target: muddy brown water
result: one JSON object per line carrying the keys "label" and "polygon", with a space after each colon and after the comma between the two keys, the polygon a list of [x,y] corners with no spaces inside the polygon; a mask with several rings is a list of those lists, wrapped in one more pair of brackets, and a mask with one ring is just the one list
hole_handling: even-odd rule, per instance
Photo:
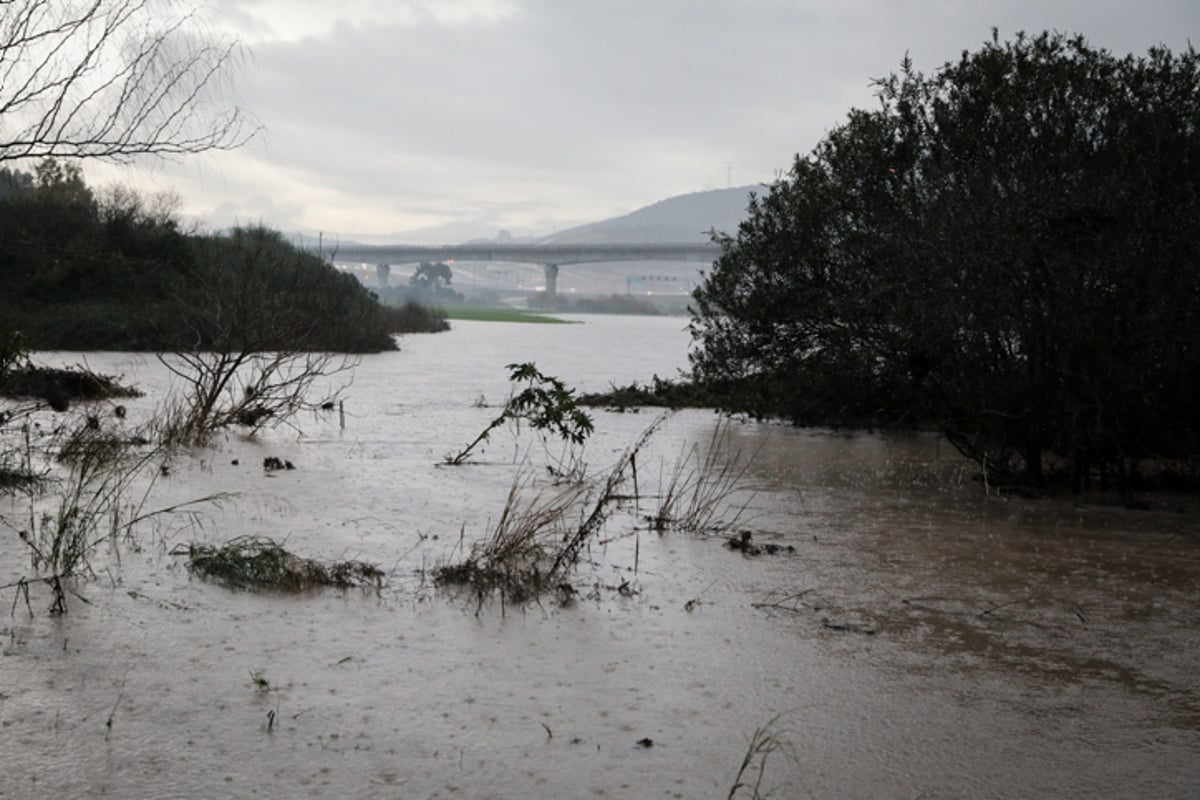
{"label": "muddy brown water", "polygon": [[[31,590],[32,617],[10,587],[1,596],[0,725],[0,797],[21,797],[706,798],[727,796],[753,733],[764,725],[785,746],[767,758],[761,788],[784,798],[1188,798],[1200,796],[1200,536],[1194,501],[1156,497],[1150,512],[1070,499],[1033,501],[987,494],[955,452],[935,437],[834,433],[743,421],[727,426],[726,458],[754,456],[724,517],[781,552],[751,556],[729,550],[720,536],[648,531],[643,519],[692,445],[707,449],[721,421],[709,412],[680,412],[665,420],[639,459],[640,501],[612,518],[573,578],[582,599],[564,608],[551,600],[521,608],[477,604],[431,585],[429,572],[487,534],[517,474],[538,481],[550,454],[525,435],[500,434],[475,464],[449,469],[436,462],[474,437],[507,395],[505,363],[526,360],[584,390],[672,373],[686,363],[687,338],[681,320],[595,317],[573,326],[458,324],[450,334],[404,339],[402,352],[363,358],[346,393],[346,427],[317,417],[250,442],[235,436],[181,457],[151,487],[150,507],[222,492],[237,494],[190,515],[157,519],[93,558],[94,577],[76,583],[66,616],[50,617],[44,589]],[[305,557],[372,560],[391,575],[382,591],[325,591],[299,595],[234,591],[191,578],[171,549],[182,542],[220,542],[241,534],[271,535]],[[655,418],[600,411],[584,456],[590,471],[603,472]],[[90,367],[123,375],[150,393],[130,406],[129,425],[148,414],[169,386],[153,357],[91,353]],[[15,532],[0,530],[0,586],[33,574]],[[19,529],[30,511],[23,499],[4,499],[0,513]],[[265,473],[260,464],[268,454],[295,462],[295,471]],[[71,363],[83,356],[45,353],[44,360]]]}

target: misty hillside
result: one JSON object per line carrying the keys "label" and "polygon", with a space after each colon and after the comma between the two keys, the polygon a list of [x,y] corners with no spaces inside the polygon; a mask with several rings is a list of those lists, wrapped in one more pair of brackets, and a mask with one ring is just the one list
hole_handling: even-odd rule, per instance
{"label": "misty hillside", "polygon": [[713,228],[720,232],[735,233],[738,225],[745,217],[749,193],[762,187],[745,186],[697,192],[665,199],[626,215],[561,231],[538,240],[547,243],[574,244],[642,242],[652,243],[705,242],[709,240],[708,231]]}

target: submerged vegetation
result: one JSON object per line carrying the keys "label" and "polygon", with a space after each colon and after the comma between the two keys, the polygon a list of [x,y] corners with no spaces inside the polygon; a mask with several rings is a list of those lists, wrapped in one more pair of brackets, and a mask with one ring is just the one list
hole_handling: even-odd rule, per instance
{"label": "submerged vegetation", "polygon": [[578,403],[583,406],[600,407],[621,412],[644,407],[660,407],[672,409],[691,408],[726,408],[726,395],[719,386],[693,381],[686,377],[675,379],[663,379],[655,375],[648,384],[632,383],[622,387],[611,386],[608,392],[588,393],[580,396]]}
{"label": "submerged vegetation", "polygon": [[535,599],[553,589],[563,602],[569,602],[576,594],[567,577],[577,564],[582,550],[593,540],[609,517],[628,497],[620,489],[636,473],[636,457],[662,421],[661,417],[645,431],[601,480],[584,481],[534,492],[520,480],[514,482],[499,520],[489,537],[473,545],[468,556],[461,562],[440,566],[433,574],[438,585],[467,586],[476,597],[480,607],[488,596],[498,593],[502,601],[519,603]]}
{"label": "submerged vegetation", "polygon": [[323,563],[295,555],[269,537],[241,536],[220,545],[192,544],[176,549],[174,554],[186,556],[189,570],[201,578],[218,582],[234,588],[271,589],[298,591],[321,587],[356,587],[379,588],[385,576],[382,570],[372,564],[355,560]]}
{"label": "submerged vegetation", "polygon": [[41,400],[56,410],[65,410],[65,405],[75,401],[90,401],[139,397],[142,393],[134,388],[121,385],[115,376],[101,375],[82,367],[60,369],[41,366],[28,365],[20,368],[0,372],[0,397],[12,399],[30,399]]}
{"label": "submerged vegetation", "polygon": [[[730,451],[730,424],[727,420],[716,425],[705,449],[695,442],[678,459],[659,494],[656,512],[649,517],[651,528],[659,532],[671,529],[689,532],[722,532],[735,526],[754,495],[747,492],[746,473],[756,454],[744,455],[739,451]],[[728,513],[732,499],[737,495],[745,495],[741,506],[731,517]]]}
{"label": "submerged vegetation", "polygon": [[[17,582],[27,601],[30,582],[44,583],[52,591],[51,613],[59,614],[67,612],[66,596],[73,579],[91,576],[93,556],[102,545],[117,546],[122,539],[131,538],[136,527],[150,520],[178,513],[187,514],[196,506],[220,501],[224,496],[214,495],[165,507],[154,507],[150,502],[151,493],[169,455],[168,450],[145,439],[140,430],[124,430],[121,426],[106,427],[97,416],[82,412],[52,432],[40,434],[51,441],[35,443],[28,420],[22,423],[19,447],[11,446],[10,429],[0,429],[6,458],[19,455],[19,474],[27,479],[17,482],[8,481],[7,489],[21,491],[26,499],[25,512],[11,517],[0,515],[0,525],[16,534],[28,552],[37,577]],[[53,463],[42,465],[40,460],[48,458]]]}

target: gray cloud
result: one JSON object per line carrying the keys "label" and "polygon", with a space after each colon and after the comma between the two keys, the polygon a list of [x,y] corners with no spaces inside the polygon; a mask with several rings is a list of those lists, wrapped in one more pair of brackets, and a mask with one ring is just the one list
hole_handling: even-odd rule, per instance
{"label": "gray cloud", "polygon": [[997,26],[1006,38],[1018,30],[1074,30],[1115,51],[1141,51],[1161,41],[1178,50],[1200,20],[1196,3],[1153,0],[1136,5],[1058,0],[1003,2],[764,0],[609,0],[603,3],[538,1],[445,4],[346,2],[341,20],[327,7],[310,19],[308,4],[275,4],[266,0],[225,0],[224,25],[244,31],[254,53],[254,66],[237,79],[241,99],[266,125],[266,139],[229,158],[218,187],[192,177],[180,188],[191,208],[221,226],[236,209],[260,208],[264,221],[287,230],[328,230],[332,224],[345,236],[491,235],[499,226],[534,233],[624,212],[673,194],[724,185],[728,169],[739,184],[769,180],[844,118],[851,106],[871,103],[870,79],[892,71],[907,51],[925,72],[977,45]]}

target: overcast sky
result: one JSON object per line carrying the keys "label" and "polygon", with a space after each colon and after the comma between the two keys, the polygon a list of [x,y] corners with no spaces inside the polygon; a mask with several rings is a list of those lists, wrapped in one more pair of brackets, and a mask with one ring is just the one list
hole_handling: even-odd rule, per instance
{"label": "overcast sky", "polygon": [[[143,188],[173,187],[183,199],[183,211],[213,229],[232,224],[261,222],[284,231],[375,241],[453,242],[506,230],[517,236],[544,235],[566,227],[622,214],[667,197],[699,190],[769,182],[843,119],[850,107],[873,104],[869,79],[893,72],[906,50],[926,73],[987,39],[994,25],[1006,39],[1018,30],[1078,32],[1116,53],[1142,52],[1159,42],[1179,51],[1200,34],[1200,3],[1195,0],[912,0],[235,0],[209,0],[208,24],[241,38],[251,55],[232,86],[233,97],[265,126],[259,139],[242,149],[117,174]],[[91,180],[110,180],[114,172],[88,166]]]}

